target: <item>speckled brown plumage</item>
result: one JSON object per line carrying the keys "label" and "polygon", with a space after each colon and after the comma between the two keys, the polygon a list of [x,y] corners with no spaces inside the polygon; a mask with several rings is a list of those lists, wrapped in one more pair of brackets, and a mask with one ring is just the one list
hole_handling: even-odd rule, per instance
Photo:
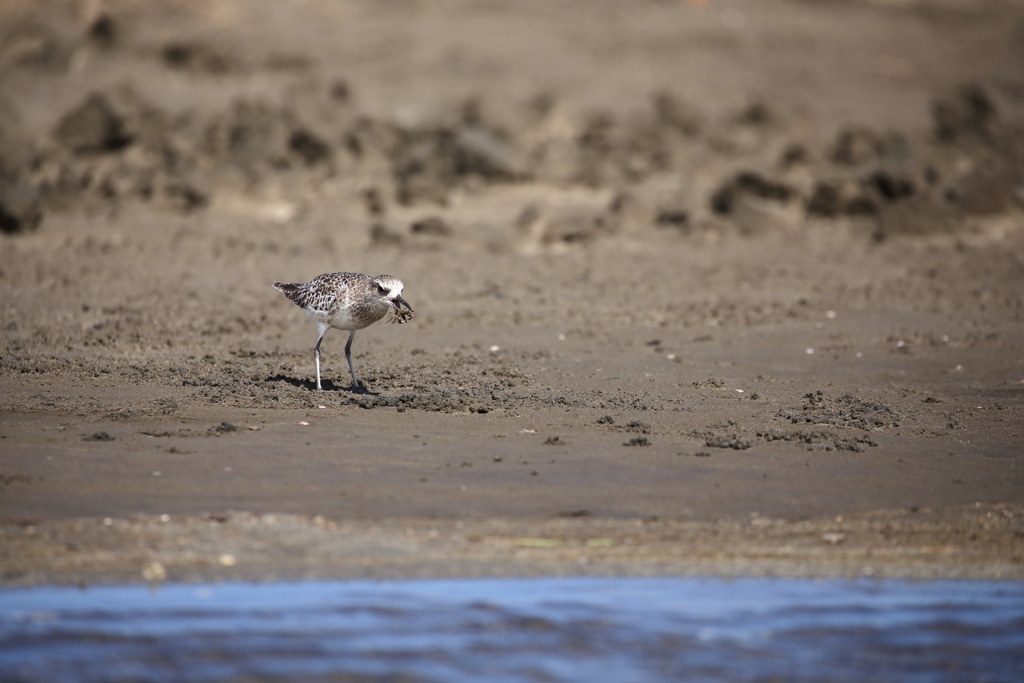
{"label": "speckled brown plumage", "polygon": [[373,277],[358,273],[336,272],[319,275],[306,283],[291,283],[275,282],[274,286],[318,323],[319,335],[314,351],[317,373],[317,390],[322,390],[320,379],[320,344],[327,330],[333,328],[349,331],[349,338],[345,348],[346,355],[355,389],[362,388],[355,374],[351,358],[351,347],[355,332],[380,320],[390,311],[399,312],[404,305],[411,313],[412,308],[401,296],[404,285],[398,278],[388,275]]}

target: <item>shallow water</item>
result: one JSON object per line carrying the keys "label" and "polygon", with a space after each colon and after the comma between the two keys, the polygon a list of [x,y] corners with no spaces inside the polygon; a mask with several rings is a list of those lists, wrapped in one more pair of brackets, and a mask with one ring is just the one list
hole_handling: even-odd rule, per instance
{"label": "shallow water", "polygon": [[0,680],[21,682],[310,681],[701,681],[1024,681],[1024,582],[940,581],[924,582],[775,579],[566,579],[496,580],[372,581],[110,587],[9,589],[0,591]]}

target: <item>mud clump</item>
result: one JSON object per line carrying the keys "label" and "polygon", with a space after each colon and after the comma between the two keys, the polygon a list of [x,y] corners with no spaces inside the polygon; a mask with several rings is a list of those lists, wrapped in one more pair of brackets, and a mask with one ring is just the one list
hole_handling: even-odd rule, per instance
{"label": "mud clump", "polygon": [[37,229],[42,221],[42,212],[39,205],[38,194],[35,189],[25,183],[19,182],[8,184],[0,184],[0,233],[9,234],[23,233]]}
{"label": "mud clump", "polygon": [[839,133],[829,157],[834,163],[843,165],[854,166],[864,163],[877,157],[881,150],[881,141],[875,132],[863,127],[846,128]]}
{"label": "mud clump", "polygon": [[874,191],[879,197],[888,202],[900,201],[914,196],[916,191],[915,184],[912,179],[883,171],[876,171],[864,180],[864,185]]}
{"label": "mud clump", "polygon": [[133,140],[126,130],[125,121],[115,113],[106,96],[100,93],[93,93],[81,105],[67,113],[60,121],[54,133],[54,138],[72,152],[79,155],[111,153],[123,149]]}
{"label": "mud clump", "polygon": [[779,411],[779,415],[793,424],[809,424],[856,428],[864,430],[886,429],[899,426],[899,416],[891,407],[877,402],[865,401],[849,395],[836,398],[827,397],[821,390],[804,395],[802,405],[796,409]]}
{"label": "mud clump", "polygon": [[769,443],[779,441],[803,443],[807,445],[809,450],[864,452],[866,447],[877,447],[878,444],[865,435],[859,436],[843,436],[832,432],[818,430],[810,431],[788,430],[768,430],[757,433],[757,437]]}
{"label": "mud clump", "polygon": [[734,433],[721,433],[713,431],[695,431],[692,436],[703,439],[705,447],[739,450],[746,450],[752,447],[753,443],[749,440],[743,439]]}
{"label": "mud clump", "polygon": [[290,108],[273,106],[261,101],[239,100],[234,103],[227,112],[213,115],[203,128],[195,162],[205,159],[223,170],[234,169],[257,181],[272,175],[290,172],[300,169],[312,169],[323,166],[329,176],[333,151],[326,141],[326,136],[317,133],[312,125],[301,120],[298,114]]}
{"label": "mud clump", "polygon": [[100,431],[88,436],[83,438],[84,441],[96,441],[105,442],[114,441],[115,437],[104,431]]}
{"label": "mud clump", "polygon": [[238,65],[235,59],[223,50],[202,42],[173,42],[166,45],[161,52],[161,57],[165,65],[169,68],[198,74],[215,75],[224,75],[238,69]]}
{"label": "mud clump", "polygon": [[978,84],[969,84],[960,87],[950,95],[936,99],[932,106],[935,138],[942,142],[950,143],[973,137],[990,142],[994,138],[998,125],[998,116],[996,108],[987,92]]}
{"label": "mud clump", "polygon": [[994,215],[1002,213],[1011,208],[1021,186],[1021,174],[1014,171],[1011,165],[1001,160],[994,160],[980,165],[959,179],[948,189],[946,196],[949,201],[970,215]]}
{"label": "mud clump", "polygon": [[846,184],[825,181],[816,184],[812,193],[806,204],[807,215],[825,218],[834,218],[842,216],[854,217],[863,216],[876,216],[879,212],[879,205],[869,197],[864,195],[857,187]]}
{"label": "mud clump", "polygon": [[711,198],[711,205],[714,211],[719,214],[728,214],[733,212],[738,197],[745,194],[762,199],[783,202],[787,201],[796,194],[793,189],[782,183],[769,180],[756,173],[750,172],[742,172],[729,181],[715,192]]}

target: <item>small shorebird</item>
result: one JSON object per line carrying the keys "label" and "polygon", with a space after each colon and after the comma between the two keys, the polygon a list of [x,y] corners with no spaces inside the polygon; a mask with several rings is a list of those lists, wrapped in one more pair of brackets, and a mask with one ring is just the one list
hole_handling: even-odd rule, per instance
{"label": "small shorebird", "polygon": [[[290,283],[276,282],[272,285],[306,312],[319,326],[319,336],[314,350],[317,378],[317,390],[322,391],[320,373],[320,345],[325,334],[331,328],[350,331],[345,351],[355,390],[362,388],[355,374],[351,356],[351,347],[356,331],[365,328],[381,319],[390,311],[393,315],[391,322],[403,323],[412,318],[413,309],[401,296],[404,285],[398,278],[388,275],[373,277],[357,273],[338,272],[319,275],[306,283]],[[409,310],[403,312],[402,306]]]}

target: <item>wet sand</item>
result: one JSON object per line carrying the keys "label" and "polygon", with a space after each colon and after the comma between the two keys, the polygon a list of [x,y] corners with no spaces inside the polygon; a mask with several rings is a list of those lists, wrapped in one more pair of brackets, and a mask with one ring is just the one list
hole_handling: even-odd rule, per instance
{"label": "wet sand", "polygon": [[[1024,240],[1021,48],[1013,38],[1024,17],[1012,4],[919,2],[898,9],[872,3],[652,3],[627,14],[602,4],[585,31],[559,9],[305,4],[287,18],[243,12],[231,2],[36,14],[15,2],[0,15],[10,46],[0,57],[8,88],[2,139],[4,233],[0,250],[0,568],[5,584],[346,577],[678,574],[1022,578],[1024,550]],[[321,349],[326,392],[313,392],[315,325],[269,285],[338,270],[398,275],[417,317],[405,326],[377,324],[355,336],[354,358],[369,394],[350,390],[342,332],[329,332]]]}

